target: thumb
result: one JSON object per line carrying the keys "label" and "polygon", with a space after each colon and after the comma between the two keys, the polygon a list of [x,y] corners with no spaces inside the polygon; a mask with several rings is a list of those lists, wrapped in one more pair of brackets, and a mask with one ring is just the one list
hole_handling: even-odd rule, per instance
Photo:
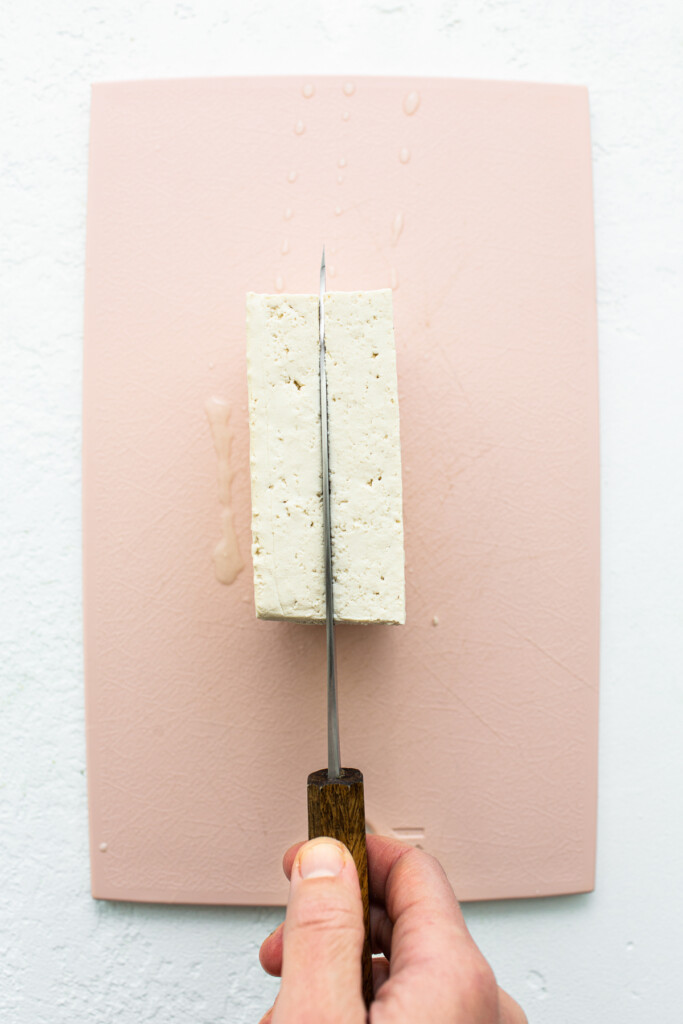
{"label": "thumb", "polygon": [[323,837],[304,844],[298,852],[291,871],[290,891],[283,936],[282,985],[274,1010],[272,1024],[365,1024],[366,1016],[361,987],[361,955],[364,938],[362,902],[355,864],[347,848],[334,839]]}

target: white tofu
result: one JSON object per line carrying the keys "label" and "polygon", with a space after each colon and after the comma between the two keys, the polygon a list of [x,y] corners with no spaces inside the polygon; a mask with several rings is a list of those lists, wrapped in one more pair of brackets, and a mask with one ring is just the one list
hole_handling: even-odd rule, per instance
{"label": "white tofu", "polygon": [[[391,290],[326,294],[325,307],[335,621],[361,623],[403,623],[406,619],[400,438]],[[258,618],[322,622],[325,616],[322,509],[318,317],[318,296],[247,294],[247,354],[250,420],[253,561],[256,610]]]}

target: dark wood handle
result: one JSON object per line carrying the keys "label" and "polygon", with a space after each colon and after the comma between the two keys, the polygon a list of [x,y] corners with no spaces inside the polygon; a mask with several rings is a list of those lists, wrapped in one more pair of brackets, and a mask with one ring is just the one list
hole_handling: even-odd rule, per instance
{"label": "dark wood handle", "polygon": [[357,869],[362,896],[365,931],[365,939],[362,957],[362,989],[367,1007],[373,998],[372,962],[369,922],[369,897],[363,776],[357,769],[341,768],[341,778],[328,780],[327,768],[311,773],[308,778],[308,809],[309,839],[325,836],[329,836],[343,842],[352,854]]}

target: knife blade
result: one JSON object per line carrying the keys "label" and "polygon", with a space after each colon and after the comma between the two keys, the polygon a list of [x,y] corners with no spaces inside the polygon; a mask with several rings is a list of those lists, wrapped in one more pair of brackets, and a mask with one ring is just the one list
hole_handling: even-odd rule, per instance
{"label": "knife blade", "polygon": [[319,304],[320,387],[322,495],[325,589],[327,680],[328,767],[309,774],[307,783],[309,839],[328,835],[344,843],[352,855],[357,869],[362,896],[365,937],[361,963],[362,995],[368,1007],[373,997],[372,959],[370,936],[369,895],[363,774],[357,769],[341,767],[338,711],[334,607],[334,591],[329,454],[329,438],[325,332],[325,293],[326,285],[325,252],[323,247],[320,275]]}
{"label": "knife blade", "polygon": [[330,496],[328,408],[327,391],[324,300],[326,284],[325,250],[323,246],[320,273],[319,308],[320,398],[321,422],[322,486],[326,627],[327,667],[327,716],[328,738],[328,779],[340,778],[341,771],[336,669],[336,656],[335,635]]}

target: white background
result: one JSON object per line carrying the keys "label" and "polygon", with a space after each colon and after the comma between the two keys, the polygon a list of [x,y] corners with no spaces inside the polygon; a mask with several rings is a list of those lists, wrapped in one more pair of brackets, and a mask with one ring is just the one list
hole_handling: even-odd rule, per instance
{"label": "white background", "polygon": [[280,918],[280,911],[94,903],[89,896],[81,631],[80,528],[80,395],[89,83],[96,80],[254,73],[430,74],[588,84],[591,94],[599,291],[603,532],[601,760],[597,891],[587,896],[469,906],[466,918],[501,982],[521,1001],[533,1022],[592,1024],[683,1021],[679,982],[683,950],[683,821],[680,779],[683,771],[683,556],[683,284],[683,7],[678,0],[382,0],[372,3],[301,0],[183,0],[24,0],[2,4],[1,78],[0,391],[1,500],[0,691],[0,1019],[8,1024],[105,1022],[179,1024],[255,1023],[277,991],[257,966],[257,945]]}

